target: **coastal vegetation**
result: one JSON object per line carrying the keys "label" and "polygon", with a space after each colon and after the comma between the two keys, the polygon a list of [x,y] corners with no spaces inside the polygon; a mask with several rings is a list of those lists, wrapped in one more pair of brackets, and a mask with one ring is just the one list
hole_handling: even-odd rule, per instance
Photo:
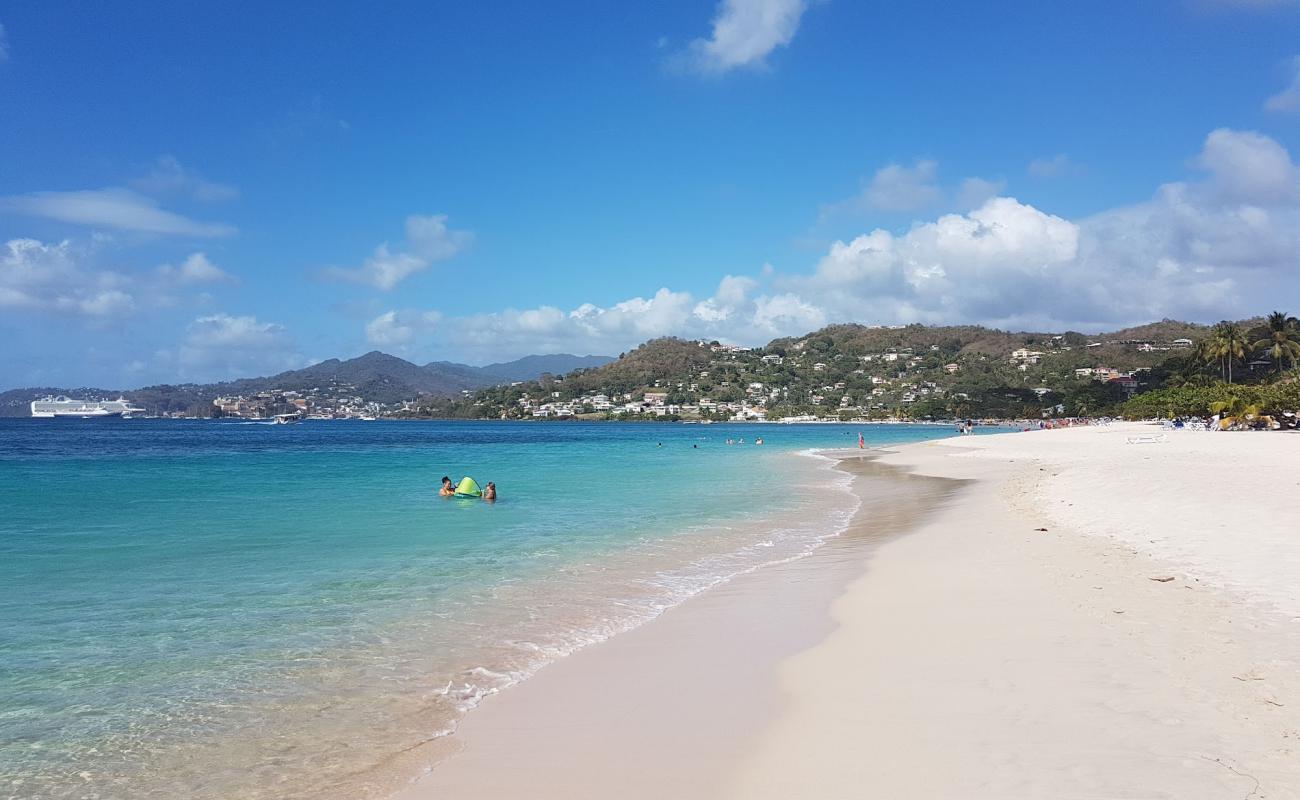
{"label": "coastal vegetation", "polygon": [[1278,310],[1268,316],[1207,326],[1168,320],[1105,334],[1010,332],[976,326],[898,326],[832,325],[799,337],[778,338],[758,348],[671,338],[653,339],[614,359],[568,356],[532,357],[482,368],[436,361],[422,366],[377,351],[346,361],[331,359],[300,370],[218,384],[157,386],[124,393],[95,390],[26,389],[0,394],[0,413],[24,413],[31,399],[49,394],[124,396],[154,414],[210,416],[302,410],[334,417],[354,412],[393,417],[519,419],[729,420],[810,417],[821,419],[885,419],[1032,418],[1122,416],[1136,418],[1221,415],[1244,421],[1268,417],[1283,421],[1300,408],[1300,322]]}
{"label": "coastal vegetation", "polygon": [[1244,423],[1264,418],[1283,420],[1300,407],[1300,387],[1293,374],[1300,351],[1300,330],[1294,317],[1278,311],[1266,317],[1201,326],[1169,320],[1107,334],[1005,332],[976,326],[893,326],[833,325],[797,338],[778,339],[761,348],[739,348],[720,343],[669,339],[652,340],[604,367],[484,389],[455,398],[429,400],[419,405],[416,415],[474,418],[767,419],[810,416],[822,419],[877,419],[1032,418],[1122,415],[1131,417],[1206,416],[1217,414]]}

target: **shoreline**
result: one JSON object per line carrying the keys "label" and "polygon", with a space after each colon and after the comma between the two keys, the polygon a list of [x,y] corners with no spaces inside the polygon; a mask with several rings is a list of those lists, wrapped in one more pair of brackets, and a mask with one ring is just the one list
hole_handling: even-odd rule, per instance
{"label": "shoreline", "polygon": [[[910,443],[876,455],[873,469],[946,488],[891,534],[866,544],[848,533],[789,565],[759,569],[689,600],[639,628],[562,660],[476,710],[449,739],[455,753],[393,800],[451,797],[852,797],[868,791],[907,797],[1277,797],[1300,793],[1300,671],[1300,638],[1287,608],[1294,589],[1271,581],[1245,592],[1240,579],[1279,561],[1284,569],[1300,551],[1273,535],[1296,505],[1290,496],[1257,502],[1254,520],[1273,525],[1258,536],[1235,536],[1236,561],[1225,566],[1175,559],[1160,546],[1161,513],[1195,520],[1174,538],[1212,553],[1234,518],[1203,491],[1186,490],[1187,471],[1229,462],[1267,466],[1291,453],[1273,437],[1220,434],[1157,451],[1123,443],[1141,425],[1118,426]],[[859,519],[873,510],[864,498]]]}
{"label": "shoreline", "polygon": [[[567,656],[479,705],[438,748],[436,764],[392,800],[421,800],[439,797],[610,797],[715,796],[724,789],[730,773],[721,765],[739,763],[755,732],[774,716],[782,701],[773,679],[779,662],[824,638],[831,631],[830,605],[855,577],[880,542],[905,533],[915,516],[946,500],[958,487],[946,480],[907,475],[878,463],[878,451],[819,451],[852,479],[859,506],[845,529],[810,552],[748,571],[684,601],[636,628]],[[675,764],[671,774],[653,774],[664,758]],[[863,518],[875,518],[875,526],[862,526]]]}

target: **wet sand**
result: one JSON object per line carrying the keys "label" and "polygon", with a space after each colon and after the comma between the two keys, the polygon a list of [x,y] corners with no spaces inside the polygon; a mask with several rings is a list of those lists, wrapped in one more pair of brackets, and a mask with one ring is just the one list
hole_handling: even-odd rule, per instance
{"label": "wet sand", "polygon": [[828,610],[880,544],[914,527],[917,521],[946,504],[959,485],[947,480],[913,476],[854,453],[838,467],[852,473],[862,504],[848,531],[808,556],[745,574],[690,600],[641,627],[552,664],[522,684],[484,701],[443,744],[446,760],[396,798],[611,798],[718,797],[784,702],[775,674],[782,660],[823,640],[834,626]]}

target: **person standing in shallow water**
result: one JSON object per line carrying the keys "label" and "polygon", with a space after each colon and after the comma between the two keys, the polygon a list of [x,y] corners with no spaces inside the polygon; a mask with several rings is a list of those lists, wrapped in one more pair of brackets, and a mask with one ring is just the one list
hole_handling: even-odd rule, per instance
{"label": "person standing in shallow water", "polygon": [[497,492],[495,482],[488,482],[483,493],[482,498],[487,501],[494,502],[497,498]]}
{"label": "person standing in shallow water", "polygon": [[441,480],[441,487],[438,494],[445,497],[450,496],[454,496],[455,492],[455,487],[451,480],[448,476],[443,476]]}

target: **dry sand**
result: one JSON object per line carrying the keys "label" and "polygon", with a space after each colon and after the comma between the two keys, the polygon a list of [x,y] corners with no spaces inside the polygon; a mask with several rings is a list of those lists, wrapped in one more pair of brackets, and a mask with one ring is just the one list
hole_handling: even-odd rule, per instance
{"label": "dry sand", "polygon": [[856,532],[797,562],[758,571],[693,600],[642,628],[566,659],[474,711],[454,738],[459,752],[400,798],[497,798],[1300,798],[1300,465],[1300,435],[1175,432],[1165,444],[1127,445],[1126,437],[1149,429],[1119,426],[944,440],[901,448],[880,461],[923,476],[971,480],[957,489],[947,480],[861,478],[862,491],[888,491],[898,500],[865,504]]}

